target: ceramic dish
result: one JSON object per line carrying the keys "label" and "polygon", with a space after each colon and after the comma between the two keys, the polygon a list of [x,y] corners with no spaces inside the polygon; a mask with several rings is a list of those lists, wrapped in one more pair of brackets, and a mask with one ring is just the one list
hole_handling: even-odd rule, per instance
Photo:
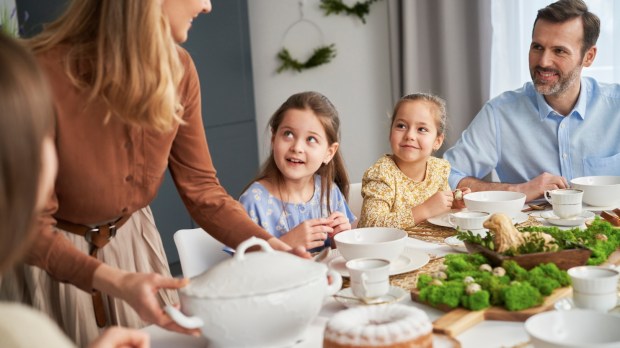
{"label": "ceramic dish", "polygon": [[[405,273],[418,269],[427,264],[430,260],[429,255],[425,253],[409,247],[405,247],[404,252],[395,260],[390,264],[390,275],[393,275]],[[339,273],[345,277],[349,277],[349,273],[345,265],[347,261],[339,254],[338,249],[332,250],[333,258],[328,263],[329,268]]]}
{"label": "ceramic dish", "polygon": [[[555,310],[567,310],[578,309],[575,305],[572,298],[568,297],[564,297],[555,302],[553,306]],[[612,308],[608,313],[616,316],[620,316],[620,298],[619,296],[618,301],[616,307]]]}
{"label": "ceramic dish", "polygon": [[551,262],[556,264],[560,269],[567,270],[572,267],[585,265],[591,254],[591,250],[583,248],[568,249],[552,252],[544,252],[525,254],[514,256],[506,256],[477,244],[465,242],[465,245],[469,253],[481,253],[489,260],[492,266],[500,266],[504,261],[509,260],[514,261],[522,267],[528,270],[542,263],[547,263]]}
{"label": "ceramic dish", "polygon": [[456,251],[465,253],[468,251],[467,250],[463,241],[459,240],[456,236],[451,236],[446,238],[445,238],[444,242],[451,247]]}
{"label": "ceramic dish", "polygon": [[[439,226],[452,228],[453,227],[448,220],[449,214],[453,213],[459,210],[452,210],[452,211],[426,219],[430,223]],[[528,214],[522,212],[518,212],[512,219],[514,224],[522,223],[528,220]],[[459,211],[467,211],[465,208]]]}
{"label": "ceramic dish", "polygon": [[593,311],[575,309],[566,311],[550,311],[537,314],[531,317],[525,321],[524,326],[526,331],[530,337],[532,343],[535,347],[558,348],[608,348],[620,346],[620,332],[617,327],[620,327],[620,318],[609,314]]}
{"label": "ceramic dish", "polygon": [[545,219],[548,223],[559,226],[571,227],[578,226],[584,224],[586,220],[594,218],[595,214],[591,211],[583,210],[579,216],[571,218],[566,219],[558,217],[551,211],[546,211],[541,213],[540,216]]}
{"label": "ceramic dish", "polygon": [[345,288],[336,293],[334,297],[338,302],[349,308],[352,307],[356,307],[362,305],[376,305],[389,304],[398,302],[404,298],[408,295],[407,291],[399,287],[394,286],[390,286],[388,293],[374,300],[370,303],[366,303],[354,295],[351,288]]}

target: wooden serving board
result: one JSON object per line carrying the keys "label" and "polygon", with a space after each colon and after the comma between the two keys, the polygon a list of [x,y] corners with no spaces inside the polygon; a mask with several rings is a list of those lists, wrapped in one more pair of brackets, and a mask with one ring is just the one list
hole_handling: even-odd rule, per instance
{"label": "wooden serving board", "polygon": [[[555,290],[551,295],[547,296],[542,305],[519,311],[509,311],[501,307],[491,307],[477,311],[473,311],[463,308],[451,308],[447,306],[440,306],[436,308],[448,312],[433,322],[434,332],[443,334],[454,337],[475,325],[485,320],[518,321],[524,321],[533,315],[552,309],[555,302],[559,299],[571,295],[572,291],[572,287],[563,287]],[[411,293],[411,297],[413,301],[424,303],[419,298],[419,292],[415,288]]]}

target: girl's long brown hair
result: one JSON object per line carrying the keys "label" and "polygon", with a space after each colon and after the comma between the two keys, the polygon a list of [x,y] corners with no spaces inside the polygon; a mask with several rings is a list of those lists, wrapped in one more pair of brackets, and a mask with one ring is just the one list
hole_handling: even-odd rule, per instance
{"label": "girl's long brown hair", "polygon": [[[291,109],[304,110],[310,110],[317,116],[325,131],[329,145],[339,142],[340,136],[340,122],[337,111],[329,99],[320,93],[309,91],[295,94],[289,97],[278,109],[273,115],[268,123],[272,134],[276,134],[279,127],[287,111]],[[349,184],[349,179],[340,150],[338,149],[330,162],[321,166],[316,173],[321,176],[321,193],[320,200],[322,203],[325,197],[327,204],[328,214],[331,214],[330,201],[331,184],[335,183],[346,198],[348,200]],[[272,149],[270,155],[263,165],[259,173],[255,179],[251,181],[249,185],[254,182],[264,179],[272,179],[279,184],[284,180],[275,162]]]}
{"label": "girl's long brown hair", "polygon": [[21,257],[34,235],[35,208],[39,189],[39,178],[42,165],[42,147],[43,139],[51,131],[52,115],[51,93],[48,88],[47,82],[31,54],[14,40],[0,32],[0,222],[0,272],[10,266]]}
{"label": "girl's long brown hair", "polygon": [[44,52],[60,46],[66,47],[68,51],[65,63],[65,71],[76,87],[88,90],[91,101],[100,97],[108,106],[108,117],[117,117],[129,123],[162,131],[171,130],[176,123],[180,123],[181,101],[177,89],[183,75],[183,67],[167,20],[163,14],[160,1],[150,0],[74,0],[60,18],[45,27],[44,31],[27,42],[35,53]]}

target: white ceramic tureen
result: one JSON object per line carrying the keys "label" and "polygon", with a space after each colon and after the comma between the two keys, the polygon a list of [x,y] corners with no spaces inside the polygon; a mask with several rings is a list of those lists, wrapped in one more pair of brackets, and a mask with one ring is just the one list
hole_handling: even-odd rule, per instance
{"label": "white ceramic tureen", "polygon": [[[200,275],[192,279],[189,285],[181,290],[181,302],[184,313],[197,316],[193,318],[181,317],[170,308],[166,308],[174,319],[183,326],[191,327],[192,323],[200,326],[203,333],[210,341],[209,347],[282,347],[291,346],[301,339],[305,330],[318,314],[325,297],[332,295],[340,289],[342,282],[340,274],[327,268],[324,264],[301,258],[286,252],[274,251],[266,241],[252,237],[240,244],[233,258],[222,262]],[[246,252],[247,248],[260,245],[262,251]],[[328,285],[328,274],[332,280],[332,284]]]}

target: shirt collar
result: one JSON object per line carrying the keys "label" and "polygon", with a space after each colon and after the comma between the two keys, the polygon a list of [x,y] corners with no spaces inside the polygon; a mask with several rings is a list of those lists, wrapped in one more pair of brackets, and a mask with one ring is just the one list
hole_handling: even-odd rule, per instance
{"label": "shirt collar", "polygon": [[[569,116],[575,114],[583,120],[586,116],[586,103],[588,95],[588,90],[586,87],[586,81],[583,79],[581,79],[580,84],[581,87],[579,96],[576,104],[569,114]],[[538,106],[539,114],[541,121],[550,116],[554,115],[558,115],[546,101],[543,96],[539,92],[535,92]],[[536,86],[531,85],[534,87],[534,91]]]}

